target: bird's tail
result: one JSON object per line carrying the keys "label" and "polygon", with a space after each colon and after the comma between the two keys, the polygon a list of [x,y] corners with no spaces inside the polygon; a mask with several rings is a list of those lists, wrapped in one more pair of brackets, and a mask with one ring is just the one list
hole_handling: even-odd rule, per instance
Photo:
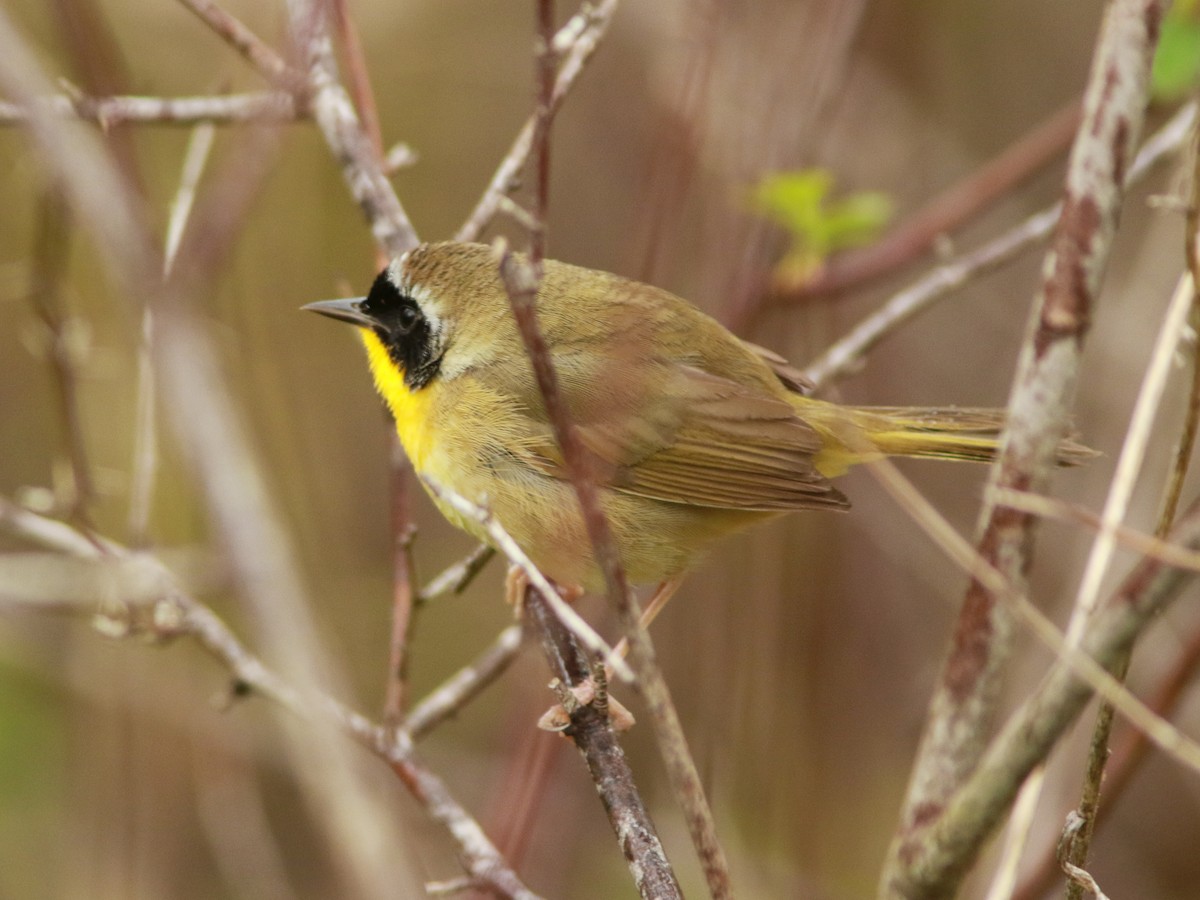
{"label": "bird's tail", "polygon": [[[1004,410],[982,408],[844,407],[810,398],[798,398],[794,400],[801,417],[825,437],[825,446],[816,456],[815,463],[820,472],[830,478],[839,475],[852,465],[888,456],[902,456],[988,462],[996,457],[999,434],[1005,423]],[[1096,452],[1069,438],[1059,442],[1056,461],[1063,466],[1079,465],[1096,456]]]}

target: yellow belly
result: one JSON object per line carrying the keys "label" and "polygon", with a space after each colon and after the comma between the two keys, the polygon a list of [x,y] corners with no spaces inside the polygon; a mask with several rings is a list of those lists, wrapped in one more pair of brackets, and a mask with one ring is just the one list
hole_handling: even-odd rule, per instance
{"label": "yellow belly", "polygon": [[[417,391],[410,390],[379,339],[366,329],[362,334],[377,389],[391,410],[402,445],[416,473],[490,511],[542,571],[562,584],[579,584],[594,592],[603,589],[603,579],[594,561],[573,489],[568,482],[539,473],[513,471],[503,475],[484,463],[491,447],[520,444],[523,415],[479,383],[455,383],[453,387],[436,381]],[[680,574],[714,538],[757,520],[771,518],[770,514],[715,510],[664,502],[603,489],[600,494],[630,579],[636,583],[657,582]],[[490,538],[477,521],[464,516],[434,495],[433,501],[452,524],[490,544]]]}

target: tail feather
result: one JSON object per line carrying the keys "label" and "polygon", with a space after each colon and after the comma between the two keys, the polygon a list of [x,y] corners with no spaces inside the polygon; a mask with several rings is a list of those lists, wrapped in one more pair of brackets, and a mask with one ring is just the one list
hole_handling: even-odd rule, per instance
{"label": "tail feather", "polygon": [[[797,406],[801,416],[830,439],[815,460],[819,470],[830,477],[840,474],[851,465],[888,456],[902,456],[984,462],[991,462],[997,454],[999,435],[1005,424],[1005,411],[996,409],[976,408],[867,407],[841,407],[804,397]],[[1096,456],[1096,452],[1068,437],[1057,447],[1057,463],[1061,466],[1079,465]]]}

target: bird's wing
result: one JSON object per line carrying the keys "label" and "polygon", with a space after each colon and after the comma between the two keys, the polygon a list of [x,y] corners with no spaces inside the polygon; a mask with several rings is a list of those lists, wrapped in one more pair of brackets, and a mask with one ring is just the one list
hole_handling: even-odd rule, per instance
{"label": "bird's wing", "polygon": [[[599,360],[594,352],[572,352],[570,347],[557,346],[554,356],[562,393],[599,482],[618,491],[673,503],[747,511],[781,511],[814,507],[847,508],[849,502],[815,469],[813,457],[821,447],[820,437],[785,400],[757,386],[747,386],[686,363],[637,352],[643,342],[630,341]],[[529,432],[522,449],[527,462],[543,473],[566,479],[565,467],[540,399],[526,388],[518,401],[528,413]]]}

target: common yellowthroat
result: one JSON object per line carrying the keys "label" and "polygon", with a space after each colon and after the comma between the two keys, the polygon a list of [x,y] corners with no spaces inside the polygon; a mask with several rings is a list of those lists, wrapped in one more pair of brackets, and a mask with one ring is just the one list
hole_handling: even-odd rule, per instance
{"label": "common yellowthroat", "polygon": [[[547,260],[537,300],[539,320],[569,412],[585,448],[628,576],[635,583],[667,582],[684,572],[713,539],[792,509],[848,509],[849,501],[828,481],[856,463],[891,455],[986,461],[993,458],[1003,414],[997,410],[849,407],[804,396],[804,380],[779,357],[740,339],[687,302],[663,290],[602,272]],[[303,308],[358,325],[377,389],[391,410],[402,444],[416,471],[490,511],[544,573],[561,584],[597,590],[603,583],[528,359],[514,322],[493,249],[483,244],[436,243],[419,246],[384,269],[365,298],[317,302]],[[433,497],[451,523],[486,541],[482,527]],[[1078,462],[1091,452],[1064,441],[1059,462]]]}

